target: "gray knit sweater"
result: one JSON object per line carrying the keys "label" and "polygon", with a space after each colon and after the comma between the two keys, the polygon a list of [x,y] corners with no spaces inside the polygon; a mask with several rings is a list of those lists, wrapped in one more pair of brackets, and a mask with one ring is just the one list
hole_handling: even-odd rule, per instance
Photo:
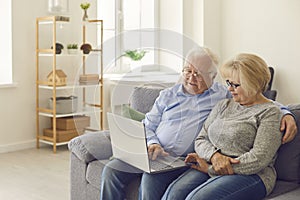
{"label": "gray knit sweater", "polygon": [[[195,150],[199,156],[205,159],[209,162],[213,154],[217,151],[223,154],[237,159],[241,162],[238,164],[233,164],[234,173],[247,175],[254,174],[259,175],[265,185],[267,194],[271,192],[275,184],[276,178],[276,172],[273,166],[275,161],[276,153],[281,143],[282,134],[280,131],[280,120],[282,115],[278,107],[271,102],[249,106],[242,106],[231,99],[225,99],[216,105],[205,122],[202,129],[195,142]],[[216,175],[211,165],[208,172],[212,176]]]}

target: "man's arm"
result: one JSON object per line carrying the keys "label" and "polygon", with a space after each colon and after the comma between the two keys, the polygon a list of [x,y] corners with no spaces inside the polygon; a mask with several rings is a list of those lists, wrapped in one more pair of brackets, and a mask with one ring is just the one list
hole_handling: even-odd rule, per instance
{"label": "man's arm", "polygon": [[296,124],[295,117],[286,106],[283,105],[276,101],[273,101],[276,106],[278,106],[283,114],[283,116],[281,120],[280,129],[280,131],[284,132],[284,136],[282,138],[282,144],[288,143],[289,142],[293,140],[297,132],[297,128]]}
{"label": "man's arm", "polygon": [[282,144],[283,144],[287,143],[291,141],[295,138],[297,131],[297,127],[295,119],[293,116],[294,115],[287,114],[283,116],[281,120],[280,131],[284,132],[284,135],[282,139]]}

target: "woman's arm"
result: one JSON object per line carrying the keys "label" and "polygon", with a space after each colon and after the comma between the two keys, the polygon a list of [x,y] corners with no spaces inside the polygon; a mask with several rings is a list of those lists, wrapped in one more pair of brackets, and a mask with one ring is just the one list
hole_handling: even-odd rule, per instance
{"label": "woman's arm", "polygon": [[239,164],[233,164],[234,173],[239,174],[253,174],[257,173],[269,165],[275,157],[277,151],[281,144],[282,134],[279,129],[281,116],[280,112],[276,108],[272,108],[262,114],[257,122],[259,123],[256,135],[254,142],[253,147],[250,151],[242,155],[237,158],[240,162]]}
{"label": "woman's arm", "polygon": [[221,101],[215,105],[215,106],[212,110],[204,123],[202,128],[199,134],[195,140],[195,142],[194,147],[196,152],[200,157],[204,159],[208,162],[210,162],[210,160],[213,155],[214,154],[220,150],[210,142],[208,135],[208,129],[211,124],[222,111],[223,110],[224,110],[228,101],[227,99],[222,101]]}

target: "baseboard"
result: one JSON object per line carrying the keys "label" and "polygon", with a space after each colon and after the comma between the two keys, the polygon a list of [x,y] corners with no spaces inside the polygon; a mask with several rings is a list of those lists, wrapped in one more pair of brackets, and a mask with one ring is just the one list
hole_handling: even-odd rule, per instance
{"label": "baseboard", "polygon": [[36,140],[35,139],[31,140],[25,141],[14,143],[2,145],[0,145],[0,153],[4,153],[16,151],[27,149],[34,148],[36,147]]}

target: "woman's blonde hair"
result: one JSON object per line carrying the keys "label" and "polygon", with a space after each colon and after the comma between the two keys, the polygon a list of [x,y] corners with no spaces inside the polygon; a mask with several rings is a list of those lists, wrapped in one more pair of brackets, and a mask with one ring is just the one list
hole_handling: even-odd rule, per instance
{"label": "woman's blonde hair", "polygon": [[249,95],[253,95],[257,93],[263,93],[267,88],[271,77],[270,72],[266,63],[263,59],[256,55],[247,53],[240,53],[235,58],[231,59],[223,64],[220,68],[220,72],[222,77],[226,79],[226,78],[230,77],[239,80],[242,87],[247,91]]}

